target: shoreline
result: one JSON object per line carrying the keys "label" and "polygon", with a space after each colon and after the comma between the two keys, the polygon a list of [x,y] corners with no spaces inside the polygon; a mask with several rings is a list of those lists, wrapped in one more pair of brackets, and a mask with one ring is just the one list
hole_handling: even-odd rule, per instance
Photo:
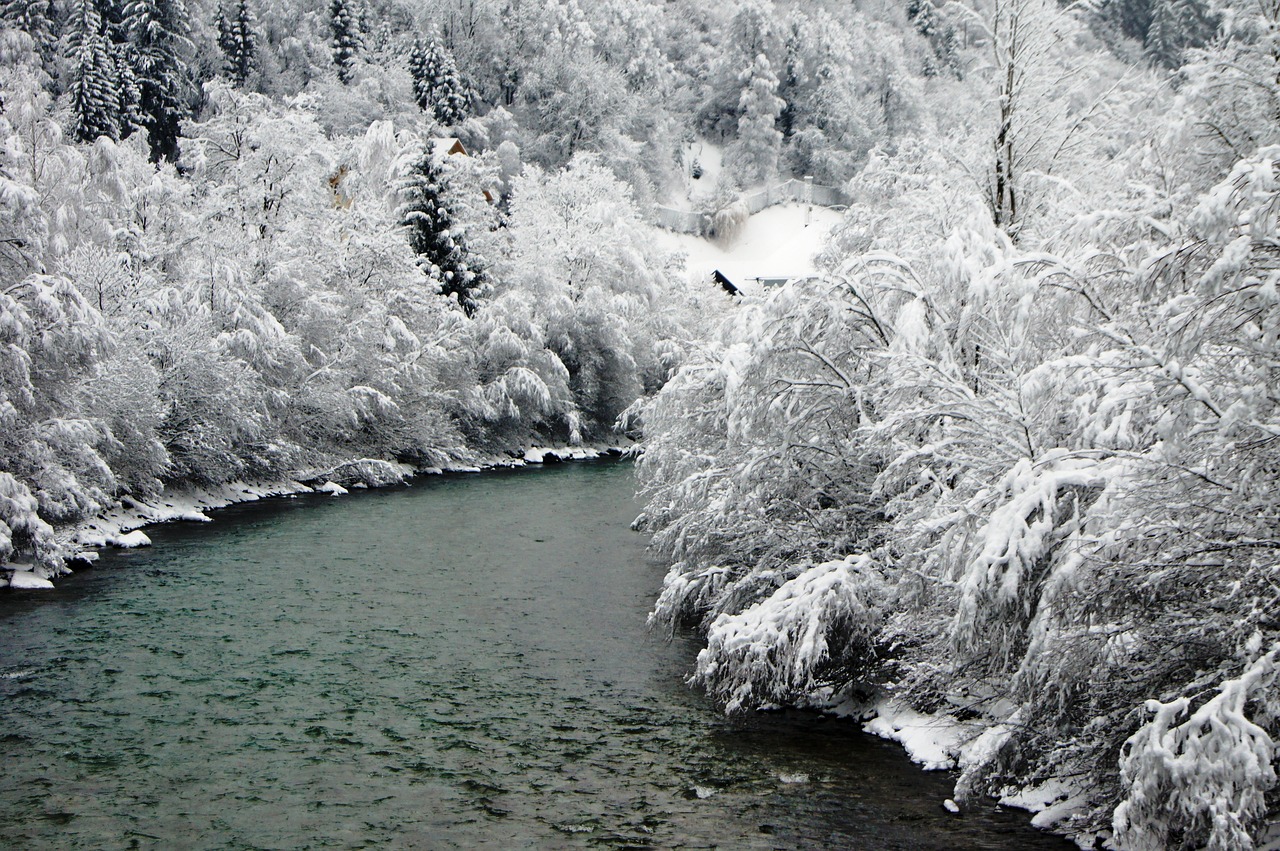
{"label": "shoreline", "polygon": [[[522,455],[490,454],[455,459],[447,466],[420,467],[375,459],[350,459],[322,471],[299,471],[295,476],[276,480],[248,481],[237,480],[201,488],[166,489],[148,500],[124,495],[114,507],[78,522],[56,529],[57,540],[72,552],[61,573],[49,578],[22,563],[0,564],[0,590],[54,590],[54,580],[93,565],[99,558],[99,551],[108,548],[134,548],[152,544],[144,528],[170,522],[213,522],[206,512],[266,498],[310,494],[346,495],[352,490],[402,485],[417,476],[474,473],[564,462],[623,457],[630,449],[629,445],[543,446],[535,444],[525,448]],[[359,472],[374,467],[379,475],[371,481]],[[345,475],[338,472],[350,467],[354,471]]]}

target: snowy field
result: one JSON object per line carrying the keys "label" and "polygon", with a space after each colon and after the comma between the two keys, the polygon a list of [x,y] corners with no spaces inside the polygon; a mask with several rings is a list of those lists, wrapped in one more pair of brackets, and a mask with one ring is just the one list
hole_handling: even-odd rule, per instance
{"label": "snowy field", "polygon": [[666,250],[682,252],[686,257],[686,269],[691,281],[709,278],[713,271],[719,270],[744,292],[754,294],[761,290],[755,278],[796,277],[814,274],[813,258],[824,246],[827,236],[844,215],[839,211],[796,204],[787,204],[768,208],[750,218],[742,233],[730,245],[689,234],[679,234],[663,229],[657,229],[659,246]]}

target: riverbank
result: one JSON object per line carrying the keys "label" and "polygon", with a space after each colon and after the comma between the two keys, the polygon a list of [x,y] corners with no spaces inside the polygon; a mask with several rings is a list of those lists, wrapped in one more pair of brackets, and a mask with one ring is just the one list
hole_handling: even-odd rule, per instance
{"label": "riverbank", "polygon": [[123,497],[114,508],[57,530],[57,541],[71,552],[65,571],[52,577],[42,575],[29,564],[15,563],[0,564],[0,588],[19,590],[48,590],[55,587],[52,580],[99,561],[99,552],[106,548],[129,549],[148,546],[152,542],[144,530],[155,525],[174,522],[211,522],[209,511],[272,497],[284,497],[323,492],[338,497],[352,490],[402,485],[419,476],[468,473],[552,463],[622,456],[629,448],[621,445],[567,446],[544,446],[533,444],[518,453],[477,453],[450,460],[441,466],[422,467],[376,459],[353,459],[325,469],[300,471],[293,477],[269,481],[234,481],[212,486],[168,489],[151,498]]}

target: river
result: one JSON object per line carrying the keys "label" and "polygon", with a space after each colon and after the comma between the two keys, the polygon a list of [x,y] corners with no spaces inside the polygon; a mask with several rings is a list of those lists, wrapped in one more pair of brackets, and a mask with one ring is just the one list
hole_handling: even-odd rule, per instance
{"label": "river", "polygon": [[914,767],[897,746],[863,734],[849,723],[797,711],[728,718],[682,681],[698,649],[694,640],[652,634],[644,624],[664,572],[628,525],[637,512],[631,466],[622,461],[417,480],[414,486],[330,497],[277,499],[220,510],[213,524],[177,524],[149,529],[154,548],[107,553],[97,567],[60,580],[55,591],[0,594],[0,846],[8,848],[671,848],[1062,849],[1075,847],[1029,827],[1026,813],[980,805],[958,816],[943,811],[951,778]]}

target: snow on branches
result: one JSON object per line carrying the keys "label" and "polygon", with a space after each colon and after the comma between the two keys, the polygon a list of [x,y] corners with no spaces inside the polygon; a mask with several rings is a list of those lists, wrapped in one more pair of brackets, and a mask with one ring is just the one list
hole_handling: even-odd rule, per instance
{"label": "snow on branches", "polygon": [[726,711],[802,702],[824,685],[845,685],[845,665],[871,652],[870,644],[879,629],[879,611],[887,592],[872,558],[862,555],[808,567],[783,584],[768,597],[737,614],[721,614],[710,624],[707,647],[700,652],[694,680],[726,704]]}
{"label": "snow on branches", "polygon": [[1154,716],[1126,741],[1120,761],[1121,782],[1126,795],[1113,814],[1116,846],[1137,851],[1202,848],[1212,851],[1238,851],[1255,848],[1253,837],[1267,812],[1266,794],[1276,786],[1277,745],[1272,736],[1280,705],[1276,696],[1279,646],[1248,664],[1239,676],[1220,683],[1217,694],[1189,713],[1193,701],[1185,696],[1167,703],[1150,699],[1144,708]]}

